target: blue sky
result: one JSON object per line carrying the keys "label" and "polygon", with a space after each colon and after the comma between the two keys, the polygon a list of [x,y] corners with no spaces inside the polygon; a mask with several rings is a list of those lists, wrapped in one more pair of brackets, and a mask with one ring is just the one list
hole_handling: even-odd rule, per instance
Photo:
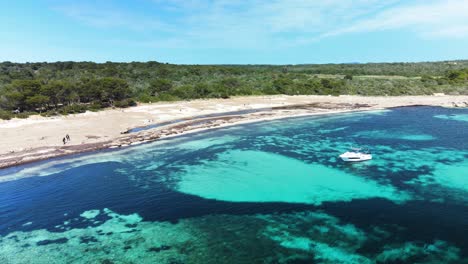
{"label": "blue sky", "polygon": [[441,60],[468,59],[468,0],[383,1],[379,0],[172,0],[102,0],[98,1],[84,0],[17,0],[0,2],[0,61],[94,61],[98,62],[113,61],[156,61],[183,64],[284,64],[362,62],[428,61]]}

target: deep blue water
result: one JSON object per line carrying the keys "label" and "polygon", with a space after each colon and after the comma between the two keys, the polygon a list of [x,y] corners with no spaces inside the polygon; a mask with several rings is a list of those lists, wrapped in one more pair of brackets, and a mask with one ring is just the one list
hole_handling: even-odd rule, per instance
{"label": "deep blue water", "polygon": [[[362,263],[361,257],[371,262],[392,263],[436,263],[441,261],[449,263],[468,263],[468,122],[463,119],[468,113],[468,109],[450,109],[434,107],[404,107],[378,113],[365,113],[295,118],[250,124],[184,136],[141,146],[63,158],[1,170],[0,179],[16,174],[18,179],[0,182],[0,237],[0,253],[12,263],[22,263],[18,256],[41,254],[53,256],[53,251],[79,252],[85,256],[81,261],[102,260],[102,256],[86,251],[90,244],[74,245],[70,242],[82,230],[98,228],[114,216],[103,213],[104,207],[119,215],[137,214],[142,220],[126,224],[136,228],[133,235],[146,241],[143,222],[156,227],[165,222],[174,227],[191,226],[190,230],[204,230],[200,235],[193,234],[193,240],[203,239],[205,244],[194,246],[193,252],[184,252],[176,242],[160,255],[150,255],[161,250],[130,252],[109,250],[107,259],[116,261],[121,254],[147,254],[148,259],[194,263],[202,260],[192,257],[202,251],[204,258],[216,257],[209,247],[216,248],[216,253],[236,262],[257,262],[261,259],[267,263],[303,261],[307,263],[336,263],[344,253],[347,263]],[[366,145],[373,151],[374,161],[356,164],[344,163],[335,157],[352,145]],[[301,194],[301,178],[290,178],[302,173],[312,163],[324,179],[317,191]],[[337,231],[323,236],[314,231],[318,220],[313,217],[295,219],[307,212],[324,214],[334,219],[320,225],[330,230],[350,228],[360,230],[353,239],[348,231]],[[29,246],[42,228],[51,237],[67,237],[68,243]],[[253,232],[260,232],[255,238],[250,237],[242,244],[263,245],[250,259],[242,254],[247,249],[238,247],[237,241]],[[220,233],[230,229],[235,239],[222,235],[226,247],[235,251],[219,252]],[[272,181],[266,174],[283,170],[292,172]],[[90,210],[101,210],[95,218],[79,216]],[[399,260],[389,253],[389,249],[405,252]],[[298,238],[309,241],[309,249],[304,249]],[[217,218],[208,230],[199,227]],[[201,185],[220,186],[206,192]],[[362,241],[353,247],[348,239]],[[327,176],[329,169],[342,174]],[[350,184],[342,189],[333,189],[339,184]],[[320,189],[330,189],[330,193],[320,193]],[[257,216],[269,218],[260,223]],[[315,182],[303,181],[312,188]],[[72,260],[63,255],[63,263]],[[289,191],[298,197],[287,197]],[[341,183],[340,177],[351,179]],[[248,186],[259,185],[252,191]],[[450,251],[456,256],[443,255]],[[72,253],[75,261],[81,258]],[[276,190],[286,190],[285,195]],[[17,238],[8,240],[13,234]],[[135,251],[137,244],[131,244]]]}

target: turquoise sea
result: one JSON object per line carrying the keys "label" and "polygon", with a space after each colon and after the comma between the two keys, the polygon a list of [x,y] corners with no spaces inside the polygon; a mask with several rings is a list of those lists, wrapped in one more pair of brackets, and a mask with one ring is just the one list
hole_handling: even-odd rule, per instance
{"label": "turquoise sea", "polygon": [[[451,109],[435,107],[407,107],[378,111],[295,118],[233,126],[126,148],[72,156],[0,170],[0,263],[268,263],[468,263],[468,109]],[[351,164],[340,161],[337,156],[353,145],[363,145],[370,148],[375,158],[371,161]]]}

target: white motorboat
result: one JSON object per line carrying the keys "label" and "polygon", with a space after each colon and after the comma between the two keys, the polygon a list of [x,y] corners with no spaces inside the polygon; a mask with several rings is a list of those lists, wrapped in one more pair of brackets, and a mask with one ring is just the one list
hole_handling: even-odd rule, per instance
{"label": "white motorboat", "polygon": [[344,153],[339,156],[343,161],[350,162],[354,162],[370,160],[372,159],[372,155],[367,151],[363,150],[360,148],[352,148],[351,150]]}

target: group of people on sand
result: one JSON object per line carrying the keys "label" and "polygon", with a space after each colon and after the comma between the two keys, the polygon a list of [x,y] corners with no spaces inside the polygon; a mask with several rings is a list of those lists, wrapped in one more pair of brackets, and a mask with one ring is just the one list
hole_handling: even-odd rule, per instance
{"label": "group of people on sand", "polygon": [[64,140],[62,140],[64,145],[71,140],[69,135],[67,133],[66,136],[62,139]]}

